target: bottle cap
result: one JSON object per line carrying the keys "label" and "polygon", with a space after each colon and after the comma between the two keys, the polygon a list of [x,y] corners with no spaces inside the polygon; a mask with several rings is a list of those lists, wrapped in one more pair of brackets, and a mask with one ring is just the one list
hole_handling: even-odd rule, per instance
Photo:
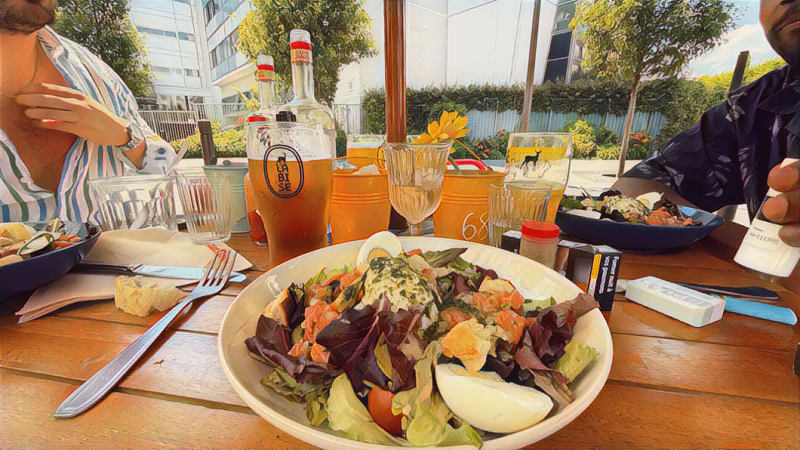
{"label": "bottle cap", "polygon": [[307,43],[310,47],[311,42],[310,38],[310,34],[307,30],[299,29],[294,29],[290,31],[290,42],[293,43],[298,42],[302,42]]}
{"label": "bottle cap", "polygon": [[557,225],[544,222],[530,221],[522,223],[522,235],[531,238],[557,238],[560,232],[560,228]]}
{"label": "bottle cap", "polygon": [[297,120],[295,115],[290,111],[279,111],[276,115],[276,121],[279,122],[296,122]]}
{"label": "bottle cap", "polygon": [[267,118],[261,115],[255,114],[248,117],[247,120],[249,123],[256,122],[265,122]]}
{"label": "bottle cap", "polygon": [[275,74],[274,61],[272,56],[266,55],[258,55],[257,60],[257,72],[256,77],[258,81],[266,82],[267,81],[275,81]]}
{"label": "bottle cap", "polygon": [[293,29],[290,33],[290,43],[291,61],[293,64],[298,63],[305,63],[312,64],[312,46],[310,38],[310,34],[308,31],[300,29]]}

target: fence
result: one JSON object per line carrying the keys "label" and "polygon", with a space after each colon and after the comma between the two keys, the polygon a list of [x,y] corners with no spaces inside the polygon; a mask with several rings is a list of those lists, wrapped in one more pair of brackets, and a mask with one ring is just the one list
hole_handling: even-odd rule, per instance
{"label": "fence", "polygon": [[181,139],[196,133],[196,124],[198,117],[196,111],[140,111],[140,114],[154,132],[169,142],[177,139]]}
{"label": "fence", "polygon": [[196,103],[191,105],[191,111],[185,111],[141,110],[140,114],[154,132],[169,142],[192,135],[197,132],[196,126],[197,120],[210,120],[218,123],[224,128],[237,125],[241,117],[248,113],[246,107],[239,103]]}

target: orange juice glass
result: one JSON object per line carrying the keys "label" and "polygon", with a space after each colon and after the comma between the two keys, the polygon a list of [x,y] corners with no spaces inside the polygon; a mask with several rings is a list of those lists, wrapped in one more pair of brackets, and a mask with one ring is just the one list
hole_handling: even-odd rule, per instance
{"label": "orange juice glass", "polygon": [[502,182],[504,174],[497,172],[489,171],[474,171],[466,170],[459,174],[452,169],[444,175],[441,205],[433,215],[434,223],[435,236],[488,244],[489,238],[487,222],[488,216],[488,193],[489,185]]}
{"label": "orange juice glass", "polygon": [[517,186],[543,184],[551,187],[551,196],[545,221],[551,223],[555,221],[556,215],[568,181],[572,153],[570,133],[534,133],[512,133],[509,137],[506,162],[507,174],[504,181]]}
{"label": "orange juice glass", "polygon": [[[366,238],[379,231],[388,230],[391,206],[389,198],[388,185],[388,178],[386,170],[380,169],[378,174],[354,174],[358,169],[350,168],[348,169],[335,169],[332,174],[332,191],[330,205],[330,222],[332,243],[334,244]],[[372,165],[376,160],[372,159]]]}
{"label": "orange juice glass", "polygon": [[386,138],[382,135],[356,134],[347,135],[347,162],[357,168],[363,167],[367,165],[376,163],[376,161],[380,161],[382,169],[382,147]]}

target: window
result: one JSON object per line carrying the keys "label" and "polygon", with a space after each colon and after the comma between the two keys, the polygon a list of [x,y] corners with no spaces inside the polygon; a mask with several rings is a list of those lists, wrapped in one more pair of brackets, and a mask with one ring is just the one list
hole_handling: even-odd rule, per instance
{"label": "window", "polygon": [[163,31],[164,36],[173,37],[173,38],[177,37],[176,33],[171,31]]}
{"label": "window", "polygon": [[189,5],[191,4],[191,1],[189,0],[174,0],[179,3],[183,3]]}
{"label": "window", "polygon": [[236,53],[236,49],[235,47],[238,41],[238,28],[237,28],[221,41],[211,52],[212,68],[221,64]]}
{"label": "window", "polygon": [[204,14],[206,23],[207,25],[216,14],[219,9],[219,7],[216,0],[208,0],[204,5]]}
{"label": "window", "polygon": [[200,75],[199,70],[189,69],[184,69],[184,74],[187,76],[194,77],[198,77],[199,79]]}
{"label": "window", "polygon": [[576,9],[576,5],[574,1],[569,3],[564,3],[560,4],[557,8],[556,15],[556,23],[555,27],[554,32],[563,31],[569,29],[569,25],[572,19],[575,15]]}
{"label": "window", "polygon": [[558,82],[559,80],[563,81],[566,77],[567,68],[568,64],[568,58],[562,58],[564,59],[552,60],[547,62],[546,67],[544,78],[545,81]]}
{"label": "window", "polygon": [[178,38],[182,40],[194,42],[195,38],[193,34],[181,32],[178,32]]}
{"label": "window", "polygon": [[151,66],[151,70],[155,71],[153,72],[164,73],[170,73],[170,69],[165,67],[157,66]]}
{"label": "window", "polygon": [[[149,35],[165,36],[174,38],[177,37],[176,33],[172,31],[160,30],[152,28],[146,27],[136,26],[137,30],[142,33],[151,34]],[[186,38],[185,40],[194,40],[194,36],[190,34],[180,33],[191,37],[191,39]]]}
{"label": "window", "polygon": [[550,48],[548,56],[548,60],[553,59],[569,57],[569,53],[572,37],[571,31],[566,33],[559,34],[552,36]]}

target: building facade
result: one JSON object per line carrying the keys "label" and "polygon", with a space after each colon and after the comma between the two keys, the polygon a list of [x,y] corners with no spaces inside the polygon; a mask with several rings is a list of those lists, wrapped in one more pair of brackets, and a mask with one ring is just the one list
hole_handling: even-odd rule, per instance
{"label": "building facade", "polygon": [[242,92],[247,92],[254,81],[255,67],[245,56],[236,50],[236,45],[238,41],[238,27],[251,8],[250,2],[245,0],[197,0],[193,2],[196,9],[196,14],[200,19],[205,38],[213,103],[238,103],[237,89]]}
{"label": "building facade", "polygon": [[154,95],[152,100],[143,102],[158,109],[185,110],[189,109],[191,103],[202,103],[211,101],[210,79],[203,30],[198,29],[196,10],[191,0],[130,0],[130,18],[142,37],[147,50],[149,60],[154,77],[153,86]]}

